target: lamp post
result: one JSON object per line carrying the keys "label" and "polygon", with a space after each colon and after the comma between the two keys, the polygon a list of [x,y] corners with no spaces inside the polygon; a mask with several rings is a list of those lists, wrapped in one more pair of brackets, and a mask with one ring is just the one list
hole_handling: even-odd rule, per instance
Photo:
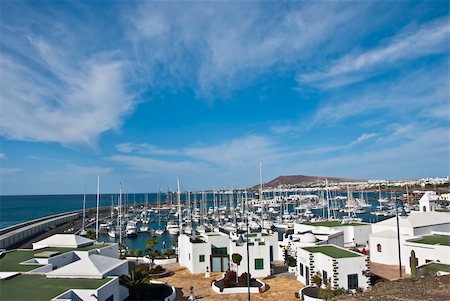
{"label": "lamp post", "polygon": [[[399,220],[399,211],[398,207],[399,205],[397,196],[396,198],[395,196],[396,214],[397,234],[398,251],[399,265],[399,275],[401,280],[403,277],[402,270],[401,251],[400,233]],[[402,204],[402,208],[400,213],[402,218],[406,218],[407,216],[407,214]]]}

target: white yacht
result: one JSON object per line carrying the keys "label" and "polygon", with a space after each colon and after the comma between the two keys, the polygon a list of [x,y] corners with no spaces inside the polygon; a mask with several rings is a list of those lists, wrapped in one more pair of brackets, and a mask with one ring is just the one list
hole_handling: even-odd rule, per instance
{"label": "white yacht", "polygon": [[169,222],[166,227],[166,228],[169,233],[169,234],[173,235],[177,235],[178,234],[180,229],[178,225],[177,224],[173,222]]}
{"label": "white yacht", "polygon": [[129,221],[127,224],[126,228],[126,232],[127,236],[130,236],[137,235],[137,233],[136,222],[132,221]]}

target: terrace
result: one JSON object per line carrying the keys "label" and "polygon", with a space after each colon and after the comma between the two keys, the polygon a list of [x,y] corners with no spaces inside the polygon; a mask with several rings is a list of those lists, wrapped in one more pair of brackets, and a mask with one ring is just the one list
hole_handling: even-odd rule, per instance
{"label": "terrace", "polygon": [[315,247],[304,247],[303,249],[309,252],[314,253],[321,253],[325,255],[336,259],[343,258],[358,257],[363,255],[348,251],[344,249],[333,246],[317,246]]}
{"label": "terrace", "polygon": [[435,234],[431,235],[424,236],[420,239],[414,240],[416,239],[408,240],[408,242],[410,242],[422,244],[435,245],[439,245],[450,246],[450,236],[448,235],[444,235]]}
{"label": "terrace", "polygon": [[97,289],[112,280],[110,279],[49,279],[44,276],[38,275],[19,275],[6,280],[0,281],[0,300],[26,300],[45,300],[47,301],[70,289]]}
{"label": "terrace", "polygon": [[0,272],[27,272],[43,266],[38,264],[19,264],[25,261],[32,259],[36,257],[41,257],[38,255],[47,252],[56,252],[61,254],[66,253],[72,251],[87,251],[100,248],[107,246],[108,245],[101,245],[97,244],[78,248],[62,248],[52,247],[35,250],[17,250],[10,252],[6,253],[4,257],[0,259]]}

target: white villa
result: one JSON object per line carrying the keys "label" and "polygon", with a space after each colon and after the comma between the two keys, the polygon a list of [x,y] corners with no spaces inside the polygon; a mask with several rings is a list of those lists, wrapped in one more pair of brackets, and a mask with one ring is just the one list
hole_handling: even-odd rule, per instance
{"label": "white villa", "polygon": [[[226,234],[221,232],[209,232],[195,237],[185,234],[181,234],[178,238],[178,252],[180,265],[188,268],[192,274],[208,272],[223,272],[229,269],[237,270],[239,275],[247,271],[247,246],[246,241],[247,237],[245,233],[239,235],[235,233]],[[266,277],[271,274],[270,263],[274,260],[282,260],[282,253],[279,247],[276,233],[251,233],[248,235],[249,245],[250,273],[253,277]],[[237,253],[242,256],[242,260],[238,268],[231,260],[231,255]]]}
{"label": "white villa", "polygon": [[307,286],[311,284],[311,280],[316,272],[320,272],[322,277],[324,287],[331,280],[331,288],[343,288],[347,290],[355,290],[358,288],[366,289],[370,287],[369,268],[369,262],[368,257],[359,253],[348,250],[344,248],[332,245],[325,245],[321,246],[305,247],[297,249],[297,279]]}
{"label": "white villa", "polygon": [[[449,252],[446,240],[445,235],[450,235],[450,214],[445,212],[438,212],[434,211],[434,206],[437,195],[433,192],[426,192],[419,201],[419,205],[420,211],[411,211],[408,216],[398,216],[400,239],[400,248],[402,265],[409,274],[410,270],[410,263],[411,251],[414,251],[419,261],[419,265],[430,260],[444,262],[448,262]],[[372,225],[372,233],[370,236],[370,258],[371,262],[389,265],[398,265],[398,242],[397,219],[394,217]]]}
{"label": "white villa", "polygon": [[[128,262],[118,259],[118,244],[99,244],[92,240],[72,234],[57,234],[33,244],[33,250],[26,249],[16,250],[6,253],[0,261],[0,288],[2,298],[9,300],[34,300],[34,294],[42,295],[39,299],[56,300],[87,300],[122,301],[128,296],[128,289],[119,285],[119,276],[128,274]],[[20,291],[13,287],[22,287],[27,289]],[[41,287],[47,287],[52,289],[38,289]]]}
{"label": "white villa", "polygon": [[[300,233],[308,231],[312,231],[320,240],[328,241],[329,244],[334,244],[339,246],[352,247],[356,245],[365,245],[368,243],[371,232],[371,224],[367,223],[359,222],[342,223],[341,221],[317,221],[319,222],[301,223],[294,223],[294,233]],[[339,237],[338,233],[342,232],[342,237]]]}

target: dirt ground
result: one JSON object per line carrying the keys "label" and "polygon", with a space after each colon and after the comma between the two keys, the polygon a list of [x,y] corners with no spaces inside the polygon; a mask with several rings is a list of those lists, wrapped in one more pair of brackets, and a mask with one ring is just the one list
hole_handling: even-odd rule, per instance
{"label": "dirt ground", "polygon": [[350,296],[341,297],[335,300],[356,301],[376,300],[391,301],[396,301],[400,300],[405,301],[441,301],[450,300],[450,275],[435,277],[428,277],[417,280],[408,279],[392,281],[380,282],[374,285],[370,291]]}
{"label": "dirt ground", "polygon": [[[208,301],[209,300],[225,300],[242,301],[247,300],[247,294],[226,294],[222,295],[214,292],[211,288],[211,282],[215,279],[219,279],[222,275],[222,273],[212,273],[210,278],[205,278],[203,274],[192,275],[186,268],[182,268],[177,264],[168,265],[164,266],[174,272],[171,276],[158,279],[155,280],[166,282],[175,287],[177,291],[177,296],[176,300],[186,300],[189,293],[190,286],[194,286],[194,293],[196,297],[196,300]],[[262,279],[268,288],[268,290],[261,294],[251,294],[251,300],[300,300],[295,298],[295,292],[298,292],[303,285],[295,279],[292,274],[282,273],[277,275]]]}

